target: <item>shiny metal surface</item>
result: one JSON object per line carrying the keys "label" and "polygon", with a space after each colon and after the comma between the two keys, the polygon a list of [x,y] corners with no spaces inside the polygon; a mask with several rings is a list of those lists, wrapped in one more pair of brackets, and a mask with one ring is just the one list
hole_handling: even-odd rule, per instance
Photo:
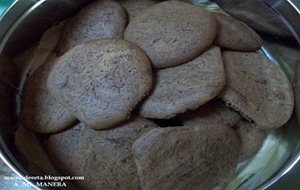
{"label": "shiny metal surface", "polygon": [[[90,1],[86,0],[82,1],[78,0],[50,1],[40,0],[42,1],[34,0],[18,0],[14,2],[0,18],[0,54],[8,55],[12,57],[21,52],[39,40],[41,36],[51,25],[68,17]],[[41,175],[43,174],[38,172],[36,173],[28,172],[26,162],[18,152],[14,144],[14,140],[7,138],[7,134],[0,133],[0,157],[8,166],[11,169],[20,177],[25,181],[32,185],[36,189],[41,189],[36,186],[34,182],[28,180],[23,176]],[[10,128],[14,126],[0,126],[0,128]]]}
{"label": "shiny metal surface", "polygon": [[2,17],[0,25],[1,30],[0,37],[1,40],[0,51],[6,54],[11,55],[15,55],[21,52],[38,40],[46,29],[47,29],[54,23],[62,20],[68,17],[78,10],[78,9],[91,1],[92,0],[79,1],[81,0],[75,0],[49,1],[43,0],[38,1],[36,0],[19,0],[14,3]]}
{"label": "shiny metal surface", "polygon": [[[291,0],[263,0],[266,5],[270,7],[278,16],[285,24],[292,33],[296,40],[297,40],[298,44],[300,44],[300,25],[295,22],[298,22],[294,19],[300,16],[300,8],[295,5]],[[281,178],[289,172],[290,172],[293,167],[300,161],[300,146],[299,142],[298,142],[295,149],[293,154],[290,157],[290,158],[281,169],[274,174],[273,177],[264,183],[257,189],[261,190],[265,190],[266,189],[275,183]],[[300,78],[296,77],[294,82],[298,82]],[[300,118],[298,116],[297,120],[299,121]],[[294,69],[298,69],[297,65]],[[298,106],[296,102],[296,107],[300,106],[299,105]],[[297,123],[297,127],[299,127],[299,124]],[[297,96],[296,93],[295,96]],[[298,112],[297,115],[299,115]]]}
{"label": "shiny metal surface", "polygon": [[295,5],[295,3],[290,0],[263,0],[278,16],[285,24],[289,29],[292,33],[295,38],[300,45],[300,25],[296,23],[294,18],[298,17],[300,14],[300,8]]}
{"label": "shiny metal surface", "polygon": [[[92,0],[18,0],[12,5],[0,19],[0,54],[8,55],[13,57],[27,48],[39,40],[44,31],[49,28],[52,24],[67,18],[83,6]],[[272,135],[281,135],[287,149],[284,155],[280,161],[281,165],[272,173],[271,177],[263,181],[256,189],[263,190],[268,188],[293,168],[296,163],[300,161],[300,128],[295,117],[286,126],[276,132]],[[16,149],[14,142],[1,132],[0,137],[0,158],[17,174],[21,177],[28,175],[40,175],[40,173],[33,173],[28,171],[26,167],[26,160],[22,160]],[[268,0],[263,0],[278,16],[292,32],[296,40],[300,43],[300,24],[296,25],[293,18],[298,17],[300,12],[294,4],[288,0],[284,1]],[[288,74],[291,71],[290,79],[293,80],[294,76],[294,63],[290,63],[284,53],[275,48],[277,51],[274,50],[274,43],[283,40],[278,38],[272,39],[267,38],[263,51],[272,60],[279,63]],[[249,189],[249,184],[256,180],[257,181],[262,174],[257,174],[257,176],[251,176],[247,182],[238,189]],[[0,126],[0,128],[8,128],[13,126]]]}

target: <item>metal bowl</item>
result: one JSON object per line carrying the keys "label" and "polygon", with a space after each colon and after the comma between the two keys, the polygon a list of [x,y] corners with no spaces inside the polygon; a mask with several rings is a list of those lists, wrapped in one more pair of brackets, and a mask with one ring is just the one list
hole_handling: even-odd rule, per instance
{"label": "metal bowl", "polygon": [[[17,0],[0,18],[0,53],[9,56],[13,58],[23,51],[27,49],[39,40],[44,32],[52,25],[69,17],[92,0],[42,0],[38,1],[34,0]],[[260,151],[251,159],[239,165],[236,177],[227,188],[244,190],[255,189],[266,189],[291,170],[300,159],[300,129],[295,113],[288,123],[283,127],[277,130],[269,131],[265,141]],[[291,1],[263,0],[262,2],[265,10],[277,18],[291,35],[287,37],[280,36],[270,33],[260,33],[264,41],[264,45],[261,51],[272,60],[275,64],[279,64],[286,73],[292,84],[299,83],[295,76],[296,72],[297,59],[295,55],[299,54],[300,50],[299,46],[300,40],[299,36],[300,32],[300,11]],[[18,175],[38,189],[39,188],[35,181],[26,180],[24,176],[39,175],[28,168],[28,161],[18,151],[15,145],[13,137],[13,133],[15,126],[0,124],[0,156],[7,165]],[[214,11],[219,11],[219,7],[206,0],[189,0],[189,2],[203,6]],[[8,110],[16,114],[12,117],[17,120],[17,103]],[[222,0],[214,0],[220,4],[223,9]],[[296,92],[296,104],[298,104],[298,95]],[[262,20],[257,20],[258,25]],[[231,5],[231,9],[236,5]],[[237,16],[233,12],[233,16]]]}

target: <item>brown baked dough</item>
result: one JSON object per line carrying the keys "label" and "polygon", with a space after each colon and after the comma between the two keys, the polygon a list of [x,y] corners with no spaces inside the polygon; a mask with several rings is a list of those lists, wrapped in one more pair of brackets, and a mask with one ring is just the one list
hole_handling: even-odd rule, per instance
{"label": "brown baked dough", "polygon": [[258,128],[257,127],[254,123],[250,123],[246,121],[241,120],[237,125],[236,127],[236,131],[241,141],[241,147],[239,159],[240,161],[244,161],[251,158],[253,156],[254,156],[262,145],[265,137],[265,131],[262,130]]}
{"label": "brown baked dough", "polygon": [[215,16],[206,10],[197,6],[183,2],[177,1],[164,1],[166,2],[159,3],[145,10],[136,17],[131,20],[125,32],[125,39],[129,40],[143,48],[150,58],[155,68],[166,68],[182,64],[195,58],[208,48],[212,44],[217,32],[217,22]]}
{"label": "brown baked dough", "polygon": [[132,149],[137,165],[141,185],[141,189],[146,190],[160,189],[165,190],[200,189],[198,190],[223,189],[228,183],[230,178],[232,178],[236,167],[239,150],[239,141],[234,131],[229,127],[224,125],[215,127],[206,126],[180,127],[174,127],[154,129],[144,135],[134,143]]}
{"label": "brown baked dough", "polygon": [[220,96],[229,106],[238,111],[247,119],[255,122],[260,129],[270,129],[277,128],[283,125],[288,121],[292,114],[294,106],[294,100],[292,88],[286,76],[282,70],[263,55],[259,53],[252,53],[227,51],[223,53],[224,62],[227,76],[227,84],[224,90]]}
{"label": "brown baked dough", "polygon": [[128,14],[129,20],[129,21],[131,20],[137,15],[146,9],[152,6],[158,2],[154,0],[121,0],[120,2],[122,5],[126,10]]}
{"label": "brown baked dough", "polygon": [[225,73],[221,55],[220,48],[215,46],[211,48],[195,59],[185,64],[178,66],[157,71],[156,76],[156,83],[154,89],[148,98],[142,103],[140,111],[140,115],[147,118],[166,119],[172,118],[177,114],[186,112],[188,110],[193,110],[204,104],[218,95],[225,84]]}
{"label": "brown baked dough", "polygon": [[111,0],[99,0],[93,3],[92,3],[85,7],[76,14],[68,23],[58,44],[57,50],[60,55],[63,54],[73,47],[82,43],[88,42],[88,41],[100,38],[122,38],[127,24],[127,17],[125,9],[118,2]]}
{"label": "brown baked dough", "polygon": [[55,157],[54,164],[57,168],[63,171],[68,171],[69,175],[83,176],[86,178],[82,181],[77,181],[81,188],[94,190],[95,189],[102,189],[117,190],[121,189],[128,190],[138,189],[138,181],[136,165],[131,151],[131,147],[135,140],[145,133],[152,129],[158,127],[152,122],[145,119],[135,117],[127,123],[125,123],[113,129],[102,131],[95,131],[89,128],[79,131],[72,129],[59,134],[53,135],[50,138],[48,146],[51,151],[49,151],[51,157]]}
{"label": "brown baked dough", "polygon": [[226,106],[218,102],[213,101],[208,103],[193,111],[190,111],[180,115],[179,117],[182,121],[183,125],[188,126],[192,126],[196,125],[203,126],[211,126],[226,125],[232,127],[236,125],[241,119],[241,118],[240,114]]}
{"label": "brown baked dough", "polygon": [[57,99],[51,95],[47,87],[47,80],[50,72],[56,60],[56,59],[46,63],[38,68],[32,75],[27,78],[24,86],[22,96],[20,118],[20,122],[26,127],[37,133],[51,133],[60,131],[70,126],[76,122],[76,118],[72,115],[70,111],[57,101]]}
{"label": "brown baked dough", "polygon": [[79,173],[80,169],[80,167],[78,164],[81,160],[74,161],[78,158],[78,154],[79,152],[78,147],[81,142],[80,141],[80,136],[85,133],[86,133],[87,129],[87,127],[82,123],[78,123],[73,127],[64,131],[62,131],[58,133],[50,135],[50,136],[47,142],[47,149],[48,155],[51,161],[56,168],[64,175],[80,175],[80,176],[84,175]]}
{"label": "brown baked dough", "polygon": [[69,51],[59,59],[53,67],[48,80],[48,86],[53,95],[64,105],[82,122],[94,129],[106,129],[114,126],[125,120],[130,116],[131,112],[140,101],[148,94],[152,87],[152,80],[151,63],[144,51],[132,43],[119,39],[101,39],[77,46]]}
{"label": "brown baked dough", "polygon": [[219,46],[233,50],[242,51],[256,51],[261,48],[262,44],[262,40],[258,34],[253,30],[245,24],[239,21],[234,18],[221,13],[216,13],[215,15],[219,24],[219,29],[215,42]]}

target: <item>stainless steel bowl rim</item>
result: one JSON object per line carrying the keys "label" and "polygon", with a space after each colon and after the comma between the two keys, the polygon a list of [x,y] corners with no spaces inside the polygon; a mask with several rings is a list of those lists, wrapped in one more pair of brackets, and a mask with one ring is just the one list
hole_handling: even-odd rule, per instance
{"label": "stainless steel bowl rim", "polygon": [[[32,11],[47,0],[38,0],[40,1],[32,0],[25,1],[21,0],[16,0],[4,13],[0,18],[0,28],[3,28],[0,32],[0,52],[2,52],[5,45],[8,39],[12,33],[16,28],[24,19]],[[2,138],[0,138],[0,157],[3,161],[12,171],[29,184],[36,189],[41,189],[32,182],[26,179],[26,177],[20,169],[16,167],[17,161],[10,155],[9,151],[4,142]],[[283,167],[271,178],[262,184],[257,190],[264,190],[271,186],[271,185],[275,183],[285,175],[299,162],[300,158],[300,146],[294,154],[293,158],[288,161],[289,163]],[[291,11],[296,11],[300,16],[300,8],[295,5],[291,0],[286,0],[282,2],[287,4],[292,7]],[[276,7],[273,7],[273,5],[276,5],[276,0],[262,0],[267,4],[276,11]],[[296,39],[300,39],[299,38],[300,31],[294,31],[293,33]],[[20,6],[20,2],[26,2],[26,5]],[[281,15],[283,20],[289,15]]]}

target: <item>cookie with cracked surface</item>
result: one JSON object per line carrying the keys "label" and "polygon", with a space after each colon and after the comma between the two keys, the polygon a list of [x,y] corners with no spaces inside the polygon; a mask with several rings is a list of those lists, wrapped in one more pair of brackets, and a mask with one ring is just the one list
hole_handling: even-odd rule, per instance
{"label": "cookie with cracked surface", "polygon": [[140,180],[141,188],[145,190],[158,189],[173,189],[177,190],[184,189],[223,189],[228,183],[233,176],[237,163],[239,148],[239,141],[234,131],[229,126],[224,126],[211,127],[207,126],[177,127],[162,128],[154,129],[144,135],[133,144],[132,149],[137,166]]}
{"label": "cookie with cracked surface", "polygon": [[57,99],[51,95],[47,87],[47,80],[52,67],[57,60],[56,59],[46,63],[38,68],[32,75],[27,78],[23,90],[21,103],[20,122],[26,127],[37,133],[51,133],[60,131],[70,126],[76,122],[76,118],[72,115],[70,111],[57,101]]}
{"label": "cookie with cracked surface", "polygon": [[258,128],[255,124],[245,121],[241,120],[237,125],[235,128],[241,142],[241,148],[239,158],[240,161],[244,161],[251,158],[253,156],[254,156],[261,146],[265,137],[265,131],[262,130]]}
{"label": "cookie with cracked surface", "polygon": [[284,72],[278,66],[274,64],[263,55],[259,53],[254,53],[226,51],[227,52],[223,52],[224,63],[227,76],[227,85],[219,96],[230,106],[241,113],[246,119],[254,121],[260,129],[270,129],[277,128],[283,125],[288,121],[292,114],[294,106],[294,98],[291,86]]}
{"label": "cookie with cracked surface", "polygon": [[197,6],[183,2],[177,1],[164,1],[166,2],[159,3],[143,11],[139,16],[132,19],[125,31],[124,38],[138,45],[143,48],[150,58],[155,68],[165,68],[179,65],[191,60],[199,55],[211,45],[217,33],[217,22],[215,16],[206,10]]}
{"label": "cookie with cracked surface", "polygon": [[225,74],[220,48],[215,46],[211,48],[195,59],[185,64],[178,66],[157,71],[155,88],[150,95],[141,105],[139,113],[142,116],[147,118],[164,119],[168,119],[173,117],[177,114],[183,113],[189,110],[193,110],[206,103],[210,100],[217,96],[225,84]]}
{"label": "cookie with cracked surface", "polygon": [[239,21],[234,18],[221,13],[216,13],[215,15],[219,24],[219,30],[215,40],[215,43],[220,46],[226,48],[239,51],[256,51],[260,49],[262,45],[262,40],[258,34],[253,30],[245,24]]}
{"label": "cookie with cracked surface", "polygon": [[58,44],[57,50],[59,54],[63,54],[73,47],[82,43],[85,43],[91,40],[102,38],[122,38],[127,24],[127,17],[125,9],[118,2],[111,0],[99,0],[93,3],[92,3],[85,7],[76,14],[68,23]]}
{"label": "cookie with cracked surface", "polygon": [[129,20],[132,20],[133,18],[144,10],[152,6],[158,2],[154,0],[137,0],[139,1],[133,0],[121,0],[120,2],[126,10],[128,14],[129,18]]}
{"label": "cookie with cracked surface", "polygon": [[106,129],[114,126],[125,120],[130,116],[131,112],[140,101],[148,94],[152,87],[152,71],[151,64],[149,59],[142,49],[131,43],[120,39],[101,39],[77,46],[69,51],[60,58],[53,67],[48,79],[48,86],[53,95],[72,112],[74,116],[89,127],[97,130]]}
{"label": "cookie with cracked surface", "polygon": [[179,115],[179,117],[182,121],[183,125],[190,126],[196,125],[205,126],[227,125],[231,127],[235,126],[239,121],[240,121],[241,117],[238,113],[228,107],[224,105],[219,102],[209,102],[196,110],[187,112],[181,115]]}
{"label": "cookie with cracked surface", "polygon": [[[132,118],[129,122],[112,129],[101,131],[97,131],[87,128],[81,133],[74,138],[74,134],[70,139],[66,134],[63,138],[61,134],[51,136],[57,137],[54,140],[62,143],[59,144],[55,144],[55,150],[51,153],[62,160],[56,165],[61,168],[68,167],[69,174],[83,176],[86,178],[82,181],[78,181],[79,186],[85,189],[106,189],[117,190],[122,189],[127,190],[138,189],[138,182],[136,165],[131,150],[131,146],[141,135],[158,126],[151,121],[141,118]],[[71,132],[64,132],[65,134]],[[68,152],[67,156],[64,155]]]}

